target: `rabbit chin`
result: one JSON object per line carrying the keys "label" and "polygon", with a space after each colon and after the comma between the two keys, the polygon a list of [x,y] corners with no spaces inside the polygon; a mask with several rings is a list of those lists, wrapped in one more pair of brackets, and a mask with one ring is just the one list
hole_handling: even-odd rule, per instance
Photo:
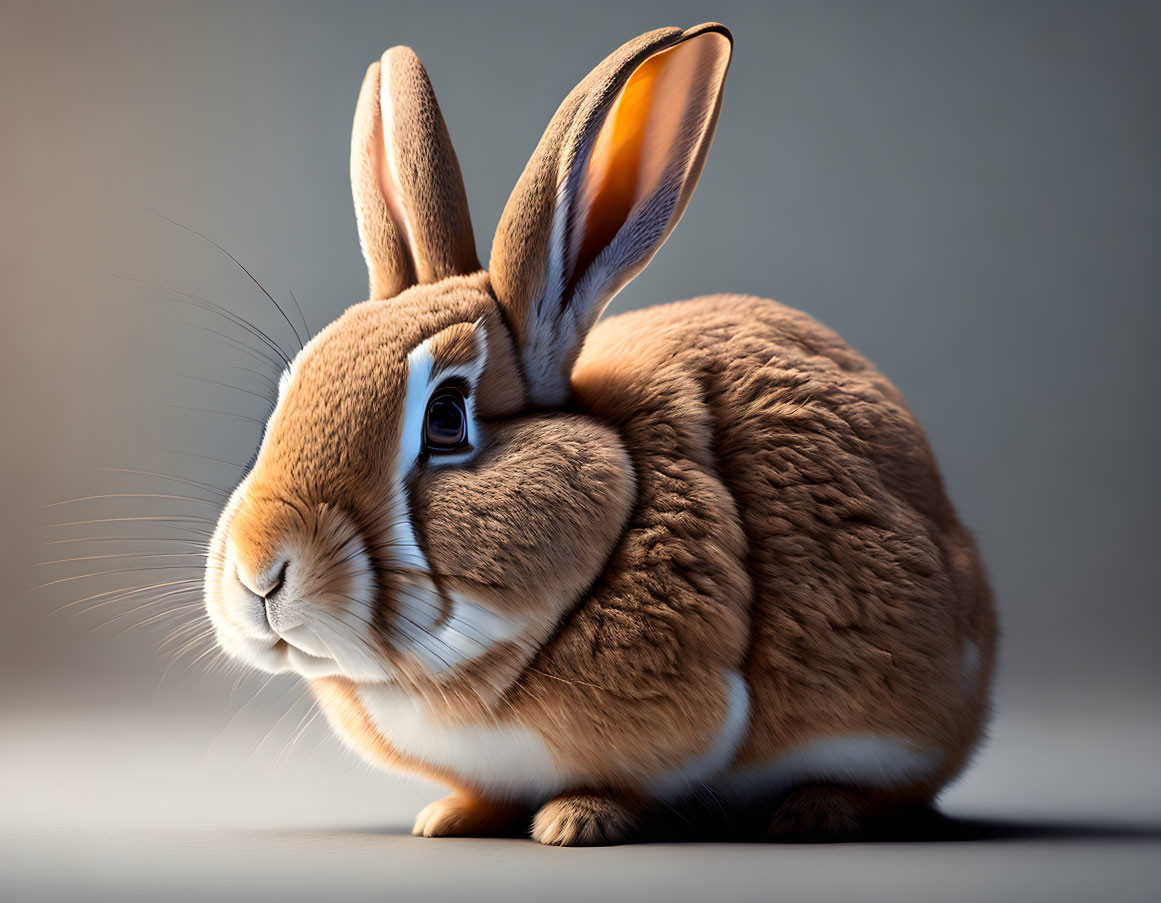
{"label": "rabbit chin", "polygon": [[329,646],[335,650],[335,655],[318,655],[278,635],[267,638],[246,637],[228,626],[218,624],[215,632],[218,645],[232,658],[241,663],[270,674],[294,673],[308,680],[330,677],[343,677],[359,683],[382,683],[391,681],[398,675],[392,665],[383,658],[378,658],[366,652],[366,639],[331,639]]}

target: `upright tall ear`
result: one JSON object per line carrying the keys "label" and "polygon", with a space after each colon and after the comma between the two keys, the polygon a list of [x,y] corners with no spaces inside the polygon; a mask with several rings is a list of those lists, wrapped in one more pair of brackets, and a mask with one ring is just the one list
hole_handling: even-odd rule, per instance
{"label": "upright tall ear", "polygon": [[531,400],[542,405],[558,404],[568,396],[570,374],[585,336],[613,296],[647,264],[681,217],[701,171],[718,117],[731,48],[730,34],[722,25],[706,24],[683,32],[673,28],[650,32],[623,46],[592,71],[561,104],[506,204],[493,244],[490,265],[491,282],[519,342]]}
{"label": "upright tall ear", "polygon": [[458,162],[426,71],[410,47],[393,47],[368,69],[357,105],[352,138],[351,161],[352,190],[362,249],[369,269],[371,299],[386,299],[417,283],[435,282],[448,276],[471,273],[479,269],[467,201]]}

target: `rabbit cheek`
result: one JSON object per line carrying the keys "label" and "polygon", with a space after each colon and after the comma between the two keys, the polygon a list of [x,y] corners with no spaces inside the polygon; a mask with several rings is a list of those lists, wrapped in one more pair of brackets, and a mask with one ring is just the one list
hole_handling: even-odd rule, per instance
{"label": "rabbit cheek", "polygon": [[422,527],[430,566],[447,588],[491,610],[491,615],[524,626],[519,637],[509,633],[505,639],[539,645],[555,626],[562,615],[601,574],[622,533],[635,497],[635,480],[629,459],[615,433],[586,418],[568,415],[537,415],[491,426],[485,448],[470,468],[450,468],[421,476],[413,493],[413,509]]}

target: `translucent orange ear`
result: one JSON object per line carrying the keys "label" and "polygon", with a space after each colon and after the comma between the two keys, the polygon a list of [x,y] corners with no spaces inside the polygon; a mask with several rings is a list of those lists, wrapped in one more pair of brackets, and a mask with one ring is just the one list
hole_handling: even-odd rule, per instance
{"label": "translucent orange ear", "polygon": [[490,269],[492,284],[519,343],[530,396],[535,403],[556,404],[567,396],[570,372],[585,336],[613,296],[647,264],[682,215],[701,171],[717,120],[732,45],[725,27],[711,23],[689,30],[661,29],[632,40],[606,59],[567,97],[547,129],[506,206],[493,245]]}
{"label": "translucent orange ear", "polygon": [[708,32],[652,55],[639,66],[622,88],[594,142],[578,197],[579,240],[573,263],[573,272],[568,289],[570,293],[595,259],[627,221],[633,207],[654,194],[663,179],[686,181],[691,166],[703,163],[692,151],[712,128],[721,81],[714,69],[729,60],[729,40],[717,32]]}

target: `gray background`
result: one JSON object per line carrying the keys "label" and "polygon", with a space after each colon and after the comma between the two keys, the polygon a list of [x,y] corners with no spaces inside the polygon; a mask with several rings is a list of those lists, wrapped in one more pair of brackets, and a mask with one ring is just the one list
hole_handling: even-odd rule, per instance
{"label": "gray background", "polygon": [[[256,887],[304,897],[341,887],[348,896],[586,897],[595,882],[606,896],[801,898],[979,896],[1148,898],[1160,877],[1156,828],[1161,815],[1161,651],[1158,330],[1161,307],[1161,22],[1158,3],[327,3],[4,3],[0,7],[0,386],[3,521],[0,525],[0,875],[23,896],[97,890],[147,898],[162,892],[245,896]],[[150,210],[204,232],[236,254],[281,301],[293,290],[314,329],[366,294],[346,179],[353,105],[366,65],[395,42],[414,46],[428,68],[460,157],[483,260],[502,205],[556,105],[587,70],[623,41],[660,24],[688,25],[721,20],[735,32],[735,53],[715,145],[688,214],[648,270],[616,298],[610,313],[715,290],[769,294],[834,326],[900,386],[927,429],[964,520],[977,532],[997,594],[1004,632],[993,739],[945,804],[957,816],[1006,821],[973,843],[791,848],[710,846],[552,852],[517,842],[419,842],[397,835],[434,788],[369,771],[329,739],[293,680],[256,678],[213,662],[196,643],[173,662],[195,595],[136,610],[144,596],[96,608],[68,603],[102,591],[197,575],[188,558],[45,562],[67,557],[186,549],[166,541],[45,544],[90,536],[189,537],[154,520],[54,528],[59,522],[175,514],[212,521],[214,505],[176,499],[98,499],[45,508],[61,499],[117,492],[215,497],[209,488],[93,468],[156,471],[228,488],[236,469],[164,448],[244,463],[267,410],[260,363],[204,328],[248,335],[181,302],[181,291],[216,301],[292,344],[287,326],[228,258]]]}

